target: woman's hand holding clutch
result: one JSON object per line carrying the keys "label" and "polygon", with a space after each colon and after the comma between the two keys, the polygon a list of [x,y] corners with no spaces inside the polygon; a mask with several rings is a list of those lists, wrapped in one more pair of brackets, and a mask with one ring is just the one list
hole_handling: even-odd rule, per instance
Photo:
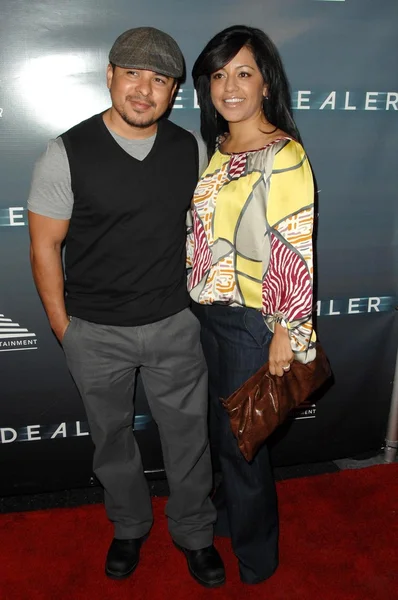
{"label": "woman's hand holding clutch", "polygon": [[284,373],[290,370],[290,365],[294,358],[287,329],[278,324],[275,324],[275,331],[269,347],[269,370],[272,376],[273,375],[283,376]]}

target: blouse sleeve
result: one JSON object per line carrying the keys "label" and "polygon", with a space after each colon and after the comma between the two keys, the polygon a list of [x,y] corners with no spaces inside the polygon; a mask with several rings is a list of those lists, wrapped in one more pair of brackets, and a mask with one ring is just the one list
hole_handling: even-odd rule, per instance
{"label": "blouse sleeve", "polygon": [[315,358],[315,335],[312,324],[313,298],[313,244],[312,240],[314,217],[314,186],[312,174],[308,159],[301,145],[292,140],[277,153],[274,160],[267,205],[267,219],[269,226],[270,245],[271,249],[269,267],[263,278],[262,295],[262,310],[269,328],[273,331],[277,317],[281,318],[286,322],[293,352],[296,359],[302,362],[309,362]]}

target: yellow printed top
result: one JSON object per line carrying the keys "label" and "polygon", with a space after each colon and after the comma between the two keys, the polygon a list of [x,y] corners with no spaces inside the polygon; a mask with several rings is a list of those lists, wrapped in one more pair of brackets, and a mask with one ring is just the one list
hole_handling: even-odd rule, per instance
{"label": "yellow printed top", "polygon": [[303,147],[294,139],[283,137],[258,150],[227,154],[216,151],[198,183],[192,203],[192,226],[188,229],[187,250],[187,263],[189,269],[188,288],[193,301],[203,304],[223,303],[233,306],[244,306],[261,310],[269,328],[273,331],[276,316],[286,320],[293,351],[296,359],[307,362],[315,357],[315,335],[312,326],[313,290],[313,249],[312,240],[314,213],[314,188],[312,172]]}

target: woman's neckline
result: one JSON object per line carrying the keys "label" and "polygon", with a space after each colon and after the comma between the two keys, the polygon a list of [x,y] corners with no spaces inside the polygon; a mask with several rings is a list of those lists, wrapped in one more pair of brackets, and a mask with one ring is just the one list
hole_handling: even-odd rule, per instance
{"label": "woman's neckline", "polygon": [[226,156],[231,156],[256,152],[263,150],[268,147],[273,145],[278,142],[283,140],[287,140],[294,141],[293,137],[288,136],[284,135],[286,136],[280,136],[271,141],[263,146],[255,149],[246,150],[234,152],[224,152],[219,148],[217,149],[220,154]]}

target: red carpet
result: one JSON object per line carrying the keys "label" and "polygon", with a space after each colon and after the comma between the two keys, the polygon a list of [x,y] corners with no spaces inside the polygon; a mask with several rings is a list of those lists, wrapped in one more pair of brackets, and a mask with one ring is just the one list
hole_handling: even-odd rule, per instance
{"label": "red carpet", "polygon": [[235,559],[230,548],[229,540],[216,538],[216,544],[225,561],[227,574],[227,585],[215,590],[206,590],[191,579],[186,569],[184,557],[174,548],[167,533],[166,521],[163,515],[164,499],[154,499],[155,524],[149,539],[143,546],[141,563],[131,579],[118,582],[107,579],[103,573],[104,558],[112,536],[112,529],[106,520],[103,507],[99,505],[76,508],[0,515],[0,600],[112,600],[184,600],[217,599],[324,600],[384,600],[398,596],[398,463],[286,481],[278,483],[281,523],[281,566],[271,579],[261,585],[249,586],[240,583]]}

